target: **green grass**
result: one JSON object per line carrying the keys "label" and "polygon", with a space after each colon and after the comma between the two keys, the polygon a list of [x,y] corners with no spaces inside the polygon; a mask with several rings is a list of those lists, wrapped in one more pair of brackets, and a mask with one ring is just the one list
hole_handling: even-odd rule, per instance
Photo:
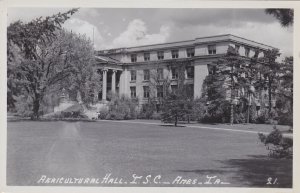
{"label": "green grass", "polygon": [[[184,127],[167,127],[156,125],[150,125],[134,123],[114,122],[105,121],[101,122],[40,122],[25,121],[21,122],[8,122],[7,184],[12,185],[37,185],[36,181],[43,175],[59,177],[97,177],[102,178],[108,173],[112,173],[113,176],[131,180],[132,173],[144,176],[149,175],[161,175],[163,180],[171,182],[178,176],[205,181],[206,175],[217,175],[222,181],[230,182],[232,187],[292,187],[292,160],[277,160],[271,159],[266,156],[268,152],[263,145],[259,142],[257,134]],[[279,184],[271,185],[265,185],[269,177],[278,179]],[[216,127],[225,127],[221,124]],[[184,185],[171,185],[175,187]]]}

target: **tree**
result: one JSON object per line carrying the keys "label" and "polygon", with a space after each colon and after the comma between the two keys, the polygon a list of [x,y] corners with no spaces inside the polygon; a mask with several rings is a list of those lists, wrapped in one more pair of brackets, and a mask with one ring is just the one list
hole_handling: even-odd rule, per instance
{"label": "tree", "polygon": [[293,125],[293,57],[286,57],[282,63],[280,64],[279,77],[279,88],[278,86],[276,94],[277,92],[276,108],[278,109],[279,121],[282,124],[287,124],[291,126]]}
{"label": "tree", "polygon": [[280,24],[284,27],[288,27],[293,25],[294,19],[294,10],[292,9],[267,9],[264,11],[268,14],[273,15],[278,21],[279,19]]}
{"label": "tree", "polygon": [[216,62],[216,67],[218,72],[225,77],[223,86],[225,86],[226,90],[229,90],[230,94],[230,123],[233,124],[234,120],[234,105],[238,102],[236,98],[238,97],[238,93],[248,85],[248,80],[250,80],[246,77],[247,71],[247,64],[245,59],[239,55],[238,51],[234,48],[231,46],[229,46],[226,55],[225,55]]}
{"label": "tree", "polygon": [[[184,61],[174,61],[170,62],[168,66],[171,72],[174,70],[174,75],[172,74],[174,80],[171,80],[168,78],[163,81],[165,95],[162,99],[162,121],[167,122],[173,122],[176,127],[179,119],[183,120],[184,119],[190,121],[190,115],[192,114],[193,106],[193,88],[191,89],[188,84],[185,84],[185,71],[186,67],[190,65],[190,60]],[[176,85],[177,89],[173,90],[170,87],[172,81],[176,81]]]}
{"label": "tree", "polygon": [[[72,50],[64,50],[63,47],[68,47],[65,42],[58,42],[56,41],[59,34],[58,30],[60,30],[62,25],[69,17],[75,13],[78,9],[72,9],[64,13],[59,13],[49,17],[44,18],[40,17],[26,24],[20,21],[18,21],[9,25],[7,30],[8,56],[8,76],[10,80],[8,84],[10,94],[8,94],[8,97],[12,97],[16,93],[13,93],[17,87],[22,88],[32,99],[32,119],[38,119],[40,114],[40,104],[48,89],[55,85],[70,75],[70,73],[74,70],[70,58]],[[14,62],[15,55],[13,54],[12,47],[17,47],[20,56],[22,56],[20,62]],[[8,101],[12,101],[10,98]]]}
{"label": "tree", "polygon": [[268,96],[268,109],[269,113],[271,112],[272,108],[272,102],[275,98],[276,91],[278,87],[279,79],[280,64],[276,60],[280,55],[279,50],[277,49],[272,49],[274,50],[269,50],[264,53],[264,56],[258,59],[259,63],[257,63],[257,68],[261,69],[260,70],[260,77],[257,81],[256,85],[262,89],[267,88]]}
{"label": "tree", "polygon": [[199,117],[199,121],[204,122],[210,122],[214,123],[219,122],[226,122],[230,120],[230,114],[227,113],[230,111],[230,104],[226,98],[226,92],[228,88],[224,87],[224,83],[227,78],[217,70],[217,64],[215,63],[210,66],[211,73],[207,75],[203,82],[201,99],[197,100],[197,113]]}
{"label": "tree", "polygon": [[187,92],[183,90],[181,91],[168,93],[164,101],[162,117],[162,121],[167,122],[174,122],[174,125],[177,126],[178,124],[179,119],[185,116],[190,113],[191,109],[191,106],[184,93]]}
{"label": "tree", "polygon": [[101,76],[97,71],[95,71],[93,67],[94,63],[94,51],[93,46],[91,41],[84,36],[75,34],[61,30],[61,37],[57,38],[61,41],[67,42],[68,47],[63,49],[68,51],[68,57],[72,66],[73,70],[66,79],[62,80],[60,84],[60,89],[67,88],[68,92],[72,94],[73,99],[88,105],[90,103],[94,100],[94,90],[100,90],[101,84],[99,84]]}

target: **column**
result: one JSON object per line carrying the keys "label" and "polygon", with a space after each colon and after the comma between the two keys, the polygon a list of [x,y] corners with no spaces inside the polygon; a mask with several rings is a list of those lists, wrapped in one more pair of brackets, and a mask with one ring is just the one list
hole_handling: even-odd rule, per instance
{"label": "column", "polygon": [[105,101],[106,101],[107,87],[107,69],[103,69],[102,71],[103,75],[103,79],[102,92],[102,100]]}
{"label": "column", "polygon": [[116,72],[118,71],[114,70],[113,69],[112,80],[112,93],[115,93],[116,89]]}

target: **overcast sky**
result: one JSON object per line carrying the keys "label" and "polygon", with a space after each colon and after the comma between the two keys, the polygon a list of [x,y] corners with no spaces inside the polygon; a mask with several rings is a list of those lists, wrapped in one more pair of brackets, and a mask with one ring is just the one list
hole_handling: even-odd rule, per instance
{"label": "overcast sky", "polygon": [[[71,17],[64,25],[65,28],[81,34],[85,34],[92,39],[94,30],[94,40],[96,49],[103,49],[151,44],[187,40],[194,39],[198,37],[226,34],[228,33],[256,41],[279,48],[284,56],[289,56],[293,54],[293,28],[282,28],[276,19],[271,16],[264,13],[264,9],[192,9],[188,8],[174,9],[161,9],[139,8],[135,9],[113,8],[80,8],[78,12]],[[27,22],[37,17],[50,15],[68,10],[69,9],[37,8],[8,8],[8,24],[17,20],[21,20]]]}

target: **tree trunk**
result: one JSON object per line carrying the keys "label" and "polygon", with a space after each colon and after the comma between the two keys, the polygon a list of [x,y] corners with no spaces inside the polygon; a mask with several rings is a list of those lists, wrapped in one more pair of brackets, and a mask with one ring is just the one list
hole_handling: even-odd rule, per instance
{"label": "tree trunk", "polygon": [[178,120],[177,115],[175,115],[175,127],[177,127],[177,122]]}
{"label": "tree trunk", "polygon": [[269,77],[268,88],[268,97],[269,109],[268,107],[269,114],[270,114],[272,107],[272,98],[271,93],[272,95],[271,88],[271,84],[272,84],[270,79]]}
{"label": "tree trunk", "polygon": [[35,99],[33,102],[33,115],[32,119],[39,119],[39,113],[40,103],[39,99]]}
{"label": "tree trunk", "polygon": [[[231,104],[231,108],[230,119],[230,124],[233,125],[234,119],[234,106],[235,105]],[[233,101],[232,102],[233,104]]]}
{"label": "tree trunk", "polygon": [[36,94],[36,95],[33,101],[33,114],[32,119],[39,119],[39,114],[40,104],[41,98],[39,94]]}

